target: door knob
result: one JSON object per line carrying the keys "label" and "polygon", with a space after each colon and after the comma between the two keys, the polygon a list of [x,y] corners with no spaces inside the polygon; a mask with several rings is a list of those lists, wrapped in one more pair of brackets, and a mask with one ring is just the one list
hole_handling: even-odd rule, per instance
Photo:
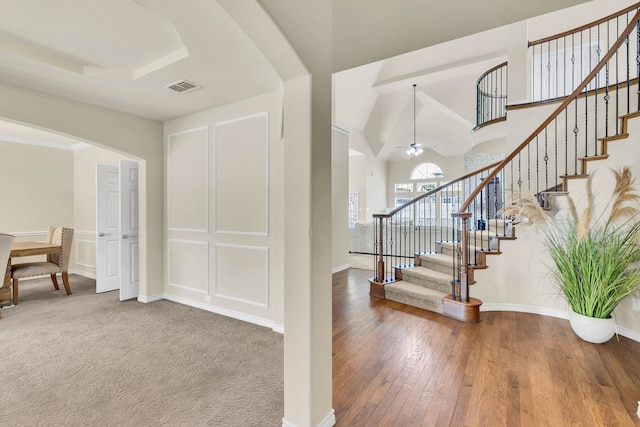
{"label": "door knob", "polygon": [[100,237],[102,237],[107,236],[112,234],[109,233],[105,233],[101,232],[97,235]]}
{"label": "door knob", "polygon": [[138,237],[135,235],[129,235],[126,234],[122,235],[123,240],[124,239],[133,238]]}

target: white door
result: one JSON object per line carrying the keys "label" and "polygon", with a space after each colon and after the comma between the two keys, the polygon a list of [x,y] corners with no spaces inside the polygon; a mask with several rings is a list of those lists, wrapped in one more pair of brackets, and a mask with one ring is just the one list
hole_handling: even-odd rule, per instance
{"label": "white door", "polygon": [[97,201],[96,211],[97,215],[96,224],[96,293],[120,289],[120,209],[119,184],[119,170],[118,166],[97,165]]}
{"label": "white door", "polygon": [[137,162],[121,160],[120,165],[120,213],[121,235],[121,266],[120,301],[139,297],[139,256],[138,251],[139,247],[138,196],[138,166]]}

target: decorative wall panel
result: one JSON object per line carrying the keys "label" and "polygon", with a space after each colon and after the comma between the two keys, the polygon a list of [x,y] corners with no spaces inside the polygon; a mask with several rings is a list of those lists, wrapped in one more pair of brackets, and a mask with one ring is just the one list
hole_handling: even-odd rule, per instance
{"label": "decorative wall panel", "polygon": [[214,296],[233,300],[262,307],[269,307],[269,249],[265,247],[224,244],[215,244],[215,283]]}
{"label": "decorative wall panel", "polygon": [[268,113],[264,112],[224,122],[219,122],[214,125],[215,201],[215,210],[214,217],[216,233],[256,235],[268,235],[269,189],[269,136]]}
{"label": "decorative wall panel", "polygon": [[76,264],[80,266],[91,268],[95,268],[96,250],[95,241],[87,240],[75,239],[73,243],[74,243],[75,247],[75,254]]}
{"label": "decorative wall panel", "polygon": [[201,293],[208,294],[209,290],[208,282],[209,280],[209,258],[208,243],[204,242],[172,239],[168,239],[168,285]]}
{"label": "decorative wall panel", "polygon": [[174,230],[208,232],[208,219],[209,191],[208,182],[209,178],[208,149],[208,127],[202,127],[179,133],[169,135],[167,147],[167,200],[168,230]]}

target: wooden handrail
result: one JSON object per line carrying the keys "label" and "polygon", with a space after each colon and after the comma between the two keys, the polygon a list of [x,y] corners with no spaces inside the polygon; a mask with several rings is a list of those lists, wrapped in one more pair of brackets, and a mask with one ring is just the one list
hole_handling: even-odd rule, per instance
{"label": "wooden handrail", "polygon": [[[507,105],[506,107],[507,111],[530,108],[548,104],[562,102],[567,96],[562,96],[549,99]],[[617,88],[631,86],[638,84],[638,78],[636,77],[628,81],[624,81],[605,86],[589,91],[591,95],[597,94],[598,95],[605,93],[608,91],[613,91]],[[579,99],[587,96],[586,92],[581,92],[578,96]]]}
{"label": "wooden handrail", "polygon": [[409,201],[387,213],[373,214],[373,218],[390,218],[398,212],[409,206],[414,204],[425,198],[430,196],[448,187],[458,183],[479,174],[499,165],[502,162],[496,162],[492,164],[465,175],[438,187]]}
{"label": "wooden handrail", "polygon": [[592,22],[558,34],[541,39],[529,42],[528,47],[540,44],[565,37],[569,35],[574,34],[598,25],[625,14],[635,9],[640,8],[640,3],[637,3],[620,11],[605,17]]}
{"label": "wooden handrail", "polygon": [[640,9],[634,16],[616,41],[605,55],[592,71],[562,103],[551,113],[549,117],[545,120],[514,150],[500,163],[470,195],[460,208],[460,213],[468,210],[472,202],[497,174],[506,166],[525,148],[572,102],[573,102],[602,69],[617,51],[637,24],[640,19]]}
{"label": "wooden handrail", "polygon": [[498,70],[500,68],[507,66],[508,62],[506,61],[502,63],[495,66],[488,70],[479,77],[476,82],[476,86],[480,83],[482,79],[483,79],[487,76],[494,71]]}

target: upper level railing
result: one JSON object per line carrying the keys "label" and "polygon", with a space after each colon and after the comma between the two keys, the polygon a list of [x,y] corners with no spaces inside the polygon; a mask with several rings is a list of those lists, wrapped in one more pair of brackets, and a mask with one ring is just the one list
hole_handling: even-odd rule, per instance
{"label": "upper level railing", "polygon": [[[537,102],[550,100],[568,96],[576,87],[594,68],[598,64],[617,38],[622,28],[626,26],[638,7],[637,4],[610,15],[574,29],[541,39],[529,42],[531,61],[531,101]],[[619,54],[626,57],[617,59],[610,63],[602,72],[624,75],[626,71],[623,64],[629,64],[629,55],[633,55],[627,43],[627,49],[623,49]],[[604,74],[589,82],[589,89],[602,88],[605,81]]]}
{"label": "upper level railing", "polygon": [[484,73],[476,82],[476,129],[493,122],[506,119],[508,70],[507,65],[507,61],[492,68]]}

